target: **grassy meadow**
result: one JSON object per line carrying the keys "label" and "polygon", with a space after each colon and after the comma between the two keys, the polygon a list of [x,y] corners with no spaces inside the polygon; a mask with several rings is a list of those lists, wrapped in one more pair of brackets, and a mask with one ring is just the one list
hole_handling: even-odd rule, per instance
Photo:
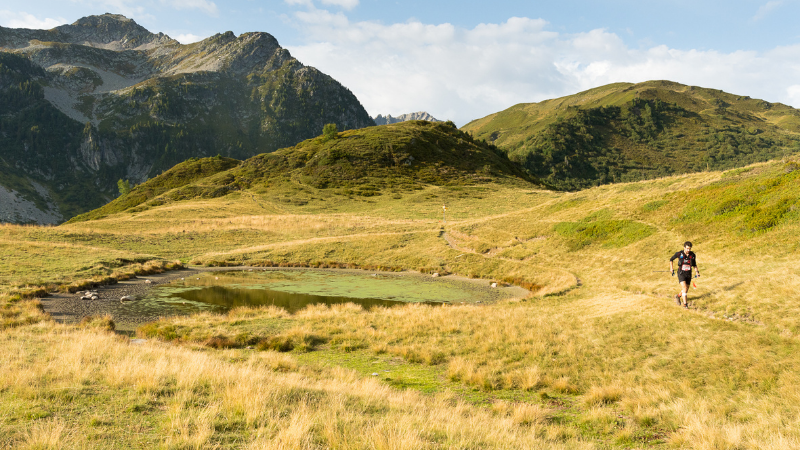
{"label": "grassy meadow", "polygon": [[628,182],[699,171],[724,170],[783,157],[799,150],[800,111],[788,106],[716,90],[661,80],[638,83],[615,83],[567,96],[535,103],[522,103],[466,124],[462,129],[478,139],[485,139],[507,152],[510,158],[522,164],[535,176],[549,185],[571,190],[615,182]]}
{"label": "grassy meadow", "polygon": [[[607,448],[800,449],[800,240],[800,162],[773,161],[724,172],[708,172],[597,187],[576,192],[552,192],[517,183],[434,186],[364,196],[288,183],[107,214],[101,218],[51,227],[0,225],[0,446],[18,448],[466,449],[603,449]],[[363,309],[356,306],[310,307],[292,316],[276,308],[237,309],[228,314],[160,319],[137,330],[142,342],[108,332],[109,317],[68,325],[54,323],[40,310],[37,298],[50,291],[68,291],[181,265],[340,267],[452,274],[526,286],[531,295],[498,303]],[[693,241],[701,274],[689,294],[690,310],[674,305],[678,282],[666,272],[669,258],[687,239]]]}

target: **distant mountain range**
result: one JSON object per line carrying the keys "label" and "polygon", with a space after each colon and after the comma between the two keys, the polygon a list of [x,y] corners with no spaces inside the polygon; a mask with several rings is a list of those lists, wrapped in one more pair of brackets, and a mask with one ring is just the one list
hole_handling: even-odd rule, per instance
{"label": "distant mountain range", "polygon": [[[788,106],[714,90],[664,81],[612,84],[565,97],[534,103],[520,104],[465,125],[457,137],[445,128],[423,128],[439,121],[426,112],[371,118],[351,91],[332,78],[295,60],[269,33],[221,34],[185,46],[163,34],[153,34],[124,16],[105,14],[48,30],[0,29],[0,222],[59,223],[117,198],[119,179],[140,184],[192,158],[205,157],[202,164],[187,164],[159,189],[173,188],[174,183],[231,170],[238,184],[204,196],[253,184],[246,173],[233,169],[242,159],[276,166],[258,179],[274,179],[280,171],[312,187],[338,186],[347,189],[377,186],[387,180],[441,181],[437,166],[461,182],[495,172],[514,173],[522,166],[528,171],[521,176],[557,189],[579,189],[605,183],[631,181],[693,171],[725,169],[800,151],[800,111]],[[325,124],[335,123],[340,131],[412,121],[409,127],[351,135],[355,138],[389,139],[374,149],[351,148],[320,148],[297,144],[320,135]],[[421,135],[409,144],[402,140],[411,162],[420,160],[417,149],[429,150],[442,157],[479,158],[482,164],[429,159],[412,173],[401,167],[392,140],[411,131]],[[482,150],[457,149],[468,141]],[[261,155],[283,148],[278,159]],[[315,166],[302,158],[320,155]],[[458,143],[452,148],[443,145],[445,137]],[[452,122],[435,125],[453,128]]]}
{"label": "distant mountain range", "polygon": [[561,98],[534,103],[519,104],[505,110],[468,123],[461,129],[506,151],[511,159],[525,166],[530,173],[552,187],[563,189],[578,189],[605,183],[637,180],[690,172],[725,169],[780,157],[800,150],[800,111],[785,105],[715,90],[665,81],[650,81],[638,84],[616,83]]}
{"label": "distant mountain range", "polygon": [[409,113],[394,117],[390,115],[385,116],[379,115],[373,118],[376,125],[381,125],[392,124],[407,121],[416,120],[420,120],[432,122],[440,122],[442,121],[435,118],[426,112],[421,111],[419,112]]}
{"label": "distant mountain range", "polygon": [[85,18],[50,30],[37,30],[0,28],[0,222],[55,223],[104,204],[117,195],[117,180],[124,179],[138,184],[191,157],[219,155],[241,159],[291,145],[319,134],[326,123],[335,123],[341,131],[375,124],[356,97],[336,80],[296,60],[268,33],[218,34],[195,44],[183,45],[161,33],[155,35],[124,16],[107,14]]}

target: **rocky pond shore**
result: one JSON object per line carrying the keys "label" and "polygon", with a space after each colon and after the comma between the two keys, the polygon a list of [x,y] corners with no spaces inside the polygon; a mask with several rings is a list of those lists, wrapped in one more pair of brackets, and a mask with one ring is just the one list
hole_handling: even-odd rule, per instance
{"label": "rocky pond shore", "polygon": [[88,291],[79,291],[73,294],[69,293],[54,293],[41,300],[44,309],[55,321],[63,323],[78,323],[86,316],[104,315],[111,312],[118,331],[127,331],[132,333],[139,324],[155,320],[160,317],[142,317],[138,315],[126,314],[124,308],[120,307],[125,303],[120,299],[127,297],[135,301],[146,296],[152,287],[215,269],[217,268],[187,268],[139,277],[119,282],[113,285],[101,286],[90,291],[98,294],[96,299],[82,299]]}
{"label": "rocky pond shore", "polygon": [[[141,324],[157,320],[164,315],[145,308],[139,308],[137,302],[147,296],[153,287],[210,272],[256,271],[269,270],[313,270],[360,273],[365,275],[372,272],[353,269],[321,269],[281,268],[269,269],[250,267],[190,267],[121,281],[113,285],[101,286],[89,291],[79,291],[73,294],[67,293],[54,293],[41,300],[44,310],[56,321],[62,323],[79,323],[84,317],[111,315],[114,321],[117,332],[132,335]],[[385,275],[419,278],[419,282],[444,282],[463,286],[477,292],[499,294],[502,290],[506,299],[510,297],[522,298],[530,294],[529,290],[514,286],[497,288],[490,280],[473,279],[452,275],[441,277],[412,272],[390,272]]]}

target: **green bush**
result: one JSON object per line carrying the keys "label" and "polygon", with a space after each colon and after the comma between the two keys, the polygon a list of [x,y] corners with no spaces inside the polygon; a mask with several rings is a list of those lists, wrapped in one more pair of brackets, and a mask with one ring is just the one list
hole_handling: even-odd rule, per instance
{"label": "green bush", "polygon": [[337,138],[338,133],[338,126],[334,123],[328,123],[323,126],[323,137],[326,141]]}

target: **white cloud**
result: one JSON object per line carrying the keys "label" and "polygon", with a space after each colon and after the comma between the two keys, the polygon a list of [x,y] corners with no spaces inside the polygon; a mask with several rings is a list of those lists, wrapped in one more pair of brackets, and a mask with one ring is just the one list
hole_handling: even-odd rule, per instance
{"label": "white cloud", "polygon": [[295,17],[303,23],[309,26],[320,27],[320,26],[333,27],[341,29],[346,28],[349,22],[347,18],[344,14],[340,13],[333,14],[326,10],[322,10],[314,8],[311,8],[307,11],[296,12]]}
{"label": "white cloud", "polygon": [[321,0],[323,4],[337,6],[349,10],[354,8],[359,4],[359,0]]}
{"label": "white cloud", "polygon": [[790,104],[796,105],[800,105],[800,85],[792,85],[787,88],[786,92],[788,100],[789,100]]}
{"label": "white cloud", "polygon": [[763,19],[767,16],[774,10],[781,6],[785,2],[782,0],[772,0],[761,6],[759,8],[751,20],[755,21],[759,21]]}
{"label": "white cloud", "polygon": [[217,17],[219,13],[217,6],[214,2],[206,0],[161,0],[167,5],[177,10],[188,10],[197,9],[213,17]]}
{"label": "white cloud", "polygon": [[298,5],[300,6],[313,7],[313,3],[312,0],[284,0],[285,3],[292,6]]}
{"label": "white cloud", "polygon": [[796,88],[800,73],[800,46],[777,48],[767,52],[739,51],[729,53],[693,50],[678,50],[663,46],[632,50],[615,34],[601,29],[575,34],[561,34],[547,30],[547,22],[539,19],[513,18],[498,24],[482,24],[468,30],[448,24],[431,25],[415,21],[403,23],[350,22],[344,14],[313,9],[296,14],[297,24],[310,41],[306,44],[288,48],[300,61],[328,73],[353,91],[371,115],[404,113],[425,110],[440,119],[452,119],[459,125],[522,102],[531,102],[567,95],[609,83],[624,81],[633,82],[661,79],[719,89],[738,94],[800,106],[800,95]]}
{"label": "white cloud", "polygon": [[[322,4],[332,6],[336,6],[348,10],[350,10],[359,5],[359,0],[320,0]],[[294,6],[304,6],[310,8],[315,8],[314,1],[312,0],[283,0],[286,4]]]}
{"label": "white cloud", "polygon": [[68,23],[66,19],[62,18],[45,18],[41,19],[31,14],[23,12],[15,12],[4,10],[0,10],[0,25],[10,28],[44,29],[49,29]]}
{"label": "white cloud", "polygon": [[182,44],[188,44],[200,41],[205,38],[192,34],[188,33],[190,34],[179,34],[173,38]]}

